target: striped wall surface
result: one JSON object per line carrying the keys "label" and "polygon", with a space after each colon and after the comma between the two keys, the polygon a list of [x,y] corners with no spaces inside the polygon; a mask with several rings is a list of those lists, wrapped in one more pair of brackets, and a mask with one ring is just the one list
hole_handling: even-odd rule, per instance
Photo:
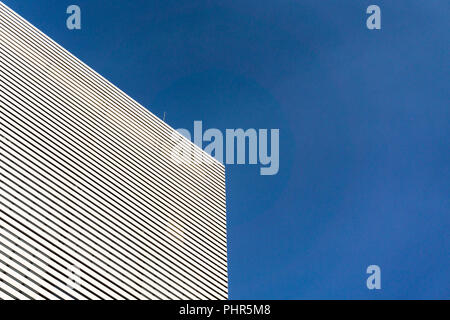
{"label": "striped wall surface", "polygon": [[[0,2],[0,259],[0,299],[224,299],[228,298],[227,267],[225,174],[223,165],[183,138],[166,124]],[[175,151],[181,142],[191,150],[195,159],[202,157],[208,161],[182,161],[183,156]]]}

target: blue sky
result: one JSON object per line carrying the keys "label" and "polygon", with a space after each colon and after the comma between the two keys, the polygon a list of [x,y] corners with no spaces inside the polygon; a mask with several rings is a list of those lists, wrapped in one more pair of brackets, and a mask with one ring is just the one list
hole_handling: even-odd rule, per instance
{"label": "blue sky", "polygon": [[[159,117],[167,113],[166,121],[173,127],[192,129],[194,120],[202,120],[204,128],[280,128],[280,172],[274,176],[259,176],[259,166],[227,165],[227,190],[230,299],[413,299],[450,298],[450,208],[449,19],[450,3],[444,0],[348,1],[343,0],[251,1],[186,1],[2,0],[9,6]],[[69,31],[66,27],[66,7],[71,4],[80,5],[82,12],[82,31]],[[366,8],[371,4],[379,5],[382,12],[382,30],[370,31],[366,28]],[[366,267],[372,264],[381,266],[382,289],[370,291],[366,288]]]}

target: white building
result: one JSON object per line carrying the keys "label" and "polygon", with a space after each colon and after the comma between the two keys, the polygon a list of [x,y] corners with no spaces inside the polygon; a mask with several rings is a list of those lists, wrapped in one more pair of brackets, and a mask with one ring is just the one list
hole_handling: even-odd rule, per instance
{"label": "white building", "polygon": [[176,141],[172,140],[173,129],[0,2],[0,277],[0,299],[224,299],[228,298],[227,267],[225,174],[223,165],[192,144],[196,151],[212,161],[186,164],[172,159],[171,153]]}

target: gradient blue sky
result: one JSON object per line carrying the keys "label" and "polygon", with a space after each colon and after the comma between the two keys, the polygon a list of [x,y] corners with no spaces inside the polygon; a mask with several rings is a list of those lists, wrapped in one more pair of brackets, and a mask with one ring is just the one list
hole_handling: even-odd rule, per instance
{"label": "gradient blue sky", "polygon": [[[202,120],[205,128],[280,128],[280,173],[275,176],[259,176],[259,166],[227,166],[227,187],[230,299],[375,299],[450,298],[450,197],[449,30],[450,2],[445,0],[374,1],[334,0],[182,1],[2,0],[9,6],[158,116],[167,111],[167,122],[174,127],[192,129],[194,120]],[[66,7],[77,3],[82,9],[82,31],[68,31],[65,25]],[[382,31],[368,31],[365,25],[366,9],[369,4],[378,4],[382,11]],[[366,287],[366,267],[371,264],[380,265],[382,273],[382,290],[370,292]]]}

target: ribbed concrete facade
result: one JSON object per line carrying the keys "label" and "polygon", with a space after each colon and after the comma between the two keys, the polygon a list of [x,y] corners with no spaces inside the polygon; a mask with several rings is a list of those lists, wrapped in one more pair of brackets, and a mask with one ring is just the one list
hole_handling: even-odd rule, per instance
{"label": "ribbed concrete facade", "polygon": [[182,139],[174,130],[0,2],[0,218],[0,299],[226,299],[228,295],[227,278],[226,211],[224,166],[186,140],[196,155],[204,157],[209,161],[188,163],[176,160],[173,150]]}

